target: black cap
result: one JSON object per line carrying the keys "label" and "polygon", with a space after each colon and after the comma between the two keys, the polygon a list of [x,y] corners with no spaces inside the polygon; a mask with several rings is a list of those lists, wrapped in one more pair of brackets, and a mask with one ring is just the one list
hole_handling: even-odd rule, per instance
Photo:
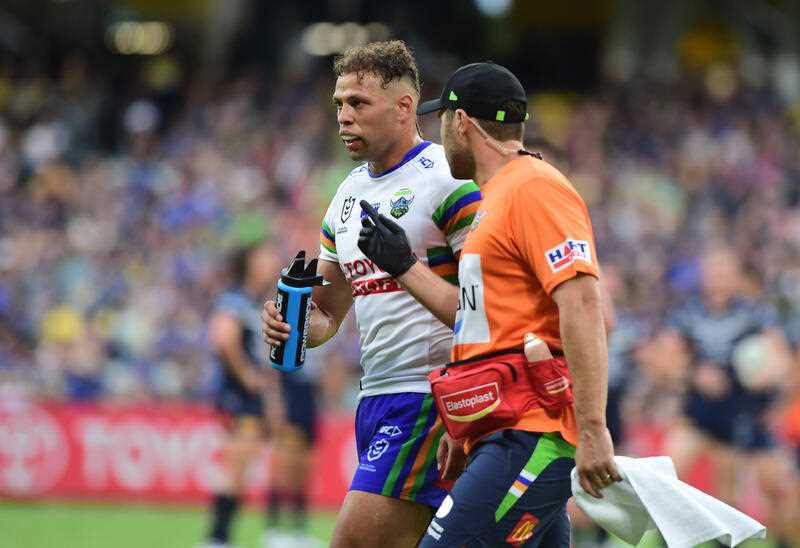
{"label": "black cap", "polygon": [[[463,109],[467,114],[476,118],[507,123],[520,123],[528,119],[527,108],[527,96],[522,85],[513,73],[504,67],[492,62],[471,63],[461,67],[450,77],[443,90],[440,98],[420,104],[417,110],[418,116],[446,109],[450,110]],[[512,113],[505,110],[508,101],[522,103],[519,112]]]}

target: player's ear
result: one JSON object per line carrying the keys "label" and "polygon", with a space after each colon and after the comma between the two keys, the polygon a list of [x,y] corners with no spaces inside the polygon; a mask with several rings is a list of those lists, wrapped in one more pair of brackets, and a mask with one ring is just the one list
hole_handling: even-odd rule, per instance
{"label": "player's ear", "polygon": [[460,135],[464,135],[466,132],[467,126],[469,122],[466,114],[463,109],[458,109],[455,111],[456,125],[456,129]]}
{"label": "player's ear", "polygon": [[397,100],[396,105],[400,113],[403,117],[414,116],[415,112],[415,102],[413,96],[410,94],[402,94]]}

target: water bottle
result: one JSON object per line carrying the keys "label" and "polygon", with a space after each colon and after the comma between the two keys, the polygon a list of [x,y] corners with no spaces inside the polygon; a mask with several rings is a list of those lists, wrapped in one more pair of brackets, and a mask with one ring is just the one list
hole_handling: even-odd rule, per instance
{"label": "water bottle", "polygon": [[312,260],[305,266],[305,251],[300,250],[289,266],[281,270],[281,276],[277,284],[276,308],[285,322],[291,326],[291,331],[289,339],[279,346],[272,346],[270,350],[270,361],[273,368],[286,372],[294,372],[301,368],[305,360],[306,349],[311,311],[311,295],[313,287],[324,284],[323,277],[316,274],[317,264],[317,259]]}
{"label": "water bottle", "polygon": [[524,353],[529,363],[532,363],[537,361],[551,359],[552,355],[546,343],[530,331],[524,335]]}

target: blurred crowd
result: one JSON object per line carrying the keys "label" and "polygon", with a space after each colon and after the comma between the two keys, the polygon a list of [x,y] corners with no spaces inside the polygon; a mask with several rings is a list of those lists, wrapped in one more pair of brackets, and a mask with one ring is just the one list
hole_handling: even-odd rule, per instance
{"label": "blurred crowd", "polygon": [[[0,75],[0,391],[68,399],[201,399],[207,395],[214,375],[206,324],[214,298],[228,283],[228,256],[238,247],[266,240],[286,262],[299,249],[317,250],[320,219],[338,183],[352,169],[339,152],[327,88],[299,79],[266,91],[268,83],[248,74],[211,92],[198,86],[187,90],[188,100],[173,112],[159,95],[134,98],[110,120],[106,106],[114,100],[79,62],[54,79],[41,74]],[[349,375],[357,369],[358,349],[349,331],[331,352]],[[120,144],[115,151],[101,149],[101,136],[110,134]],[[116,134],[103,124],[119,128]]]}
{"label": "blurred crowd", "polygon": [[[225,286],[226,254],[238,245],[266,239],[283,258],[300,248],[316,250],[320,218],[337,185],[352,167],[339,143],[330,96],[333,80],[326,68],[276,79],[253,71],[213,87],[187,84],[177,105],[143,93],[109,112],[108,103],[120,104],[87,65],[73,62],[56,76],[30,71],[0,71],[0,394],[12,392],[72,400],[113,399],[201,399],[207,394],[212,365],[205,323],[214,296]],[[616,310],[610,341],[611,422],[619,445],[634,453],[648,453],[661,434],[682,421],[686,394],[695,384],[696,355],[672,322],[685,304],[702,300],[720,271],[703,271],[703,259],[720,252],[731,259],[725,269],[735,295],[767,306],[781,337],[775,351],[782,355],[780,366],[771,367],[772,348],[751,339],[734,374],[759,378],[757,389],[768,394],[768,426],[781,448],[800,444],[800,108],[765,87],[755,88],[738,81],[722,94],[689,75],[679,84],[636,83],[608,86],[587,97],[558,94],[534,95],[527,142],[568,175],[590,206],[607,290]],[[322,360],[339,363],[338,386],[357,385],[357,340],[348,331]],[[352,391],[340,390],[344,403],[334,395],[328,405],[352,405]],[[425,136],[438,140],[435,120],[424,122]],[[111,132],[117,145],[108,151],[102,139]]]}
{"label": "blurred crowd", "polygon": [[670,454],[680,476],[764,520],[784,546],[798,541],[798,468],[800,452],[800,104],[782,100],[768,88],[755,89],[740,85],[721,97],[701,79],[688,77],[678,85],[635,84],[603,90],[593,97],[568,100],[549,97],[540,101],[539,127],[532,127],[529,142],[548,135],[542,147],[569,176],[590,206],[604,282],[615,309],[615,322],[609,338],[609,424],[619,452],[636,456]]}
{"label": "blurred crowd", "polygon": [[[723,286],[736,299],[759,303],[769,313],[780,334],[781,367],[767,367],[771,353],[750,341],[748,364],[736,368],[736,377],[768,372],[758,390],[774,390],[774,406],[790,406],[800,388],[800,105],[782,101],[769,90],[740,87],[728,97],[715,97],[702,83],[688,78],[678,86],[644,84],[604,90],[592,97],[566,101],[541,99],[539,125],[529,128],[529,142],[542,145],[546,156],[567,173],[590,207],[605,284],[615,308],[616,321],[610,336],[610,391],[627,395],[621,406],[627,424],[638,418],[668,422],[682,411],[681,399],[691,384],[692,361],[697,352],[675,327],[675,319],[688,304],[705,301]],[[702,266],[720,254],[726,256],[724,267]],[[795,435],[798,425],[783,423],[784,433]]]}

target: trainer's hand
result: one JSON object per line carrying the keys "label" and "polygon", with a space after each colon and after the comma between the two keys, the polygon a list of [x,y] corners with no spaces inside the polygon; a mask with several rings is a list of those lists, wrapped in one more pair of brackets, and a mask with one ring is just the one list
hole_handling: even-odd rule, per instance
{"label": "trainer's hand", "polygon": [[581,430],[577,447],[575,461],[580,484],[587,493],[596,498],[603,498],[600,491],[614,482],[622,481],[614,461],[614,450],[610,434],[606,427],[586,429]]}
{"label": "trainer's hand", "polygon": [[360,200],[360,206],[368,214],[361,219],[363,227],[359,234],[358,247],[367,257],[373,261],[383,270],[396,278],[407,272],[417,261],[403,229],[398,224],[381,214],[378,214],[366,200]]}
{"label": "trainer's hand", "polygon": [[440,439],[439,445],[437,451],[437,462],[442,480],[454,480],[458,478],[464,470],[466,463],[466,456],[463,449],[463,442],[452,439],[446,431]]}
{"label": "trainer's hand", "polygon": [[277,309],[274,301],[269,300],[264,303],[262,311],[262,329],[264,342],[273,346],[280,346],[284,341],[288,340],[291,332],[291,327],[288,323],[284,323],[282,318]]}

